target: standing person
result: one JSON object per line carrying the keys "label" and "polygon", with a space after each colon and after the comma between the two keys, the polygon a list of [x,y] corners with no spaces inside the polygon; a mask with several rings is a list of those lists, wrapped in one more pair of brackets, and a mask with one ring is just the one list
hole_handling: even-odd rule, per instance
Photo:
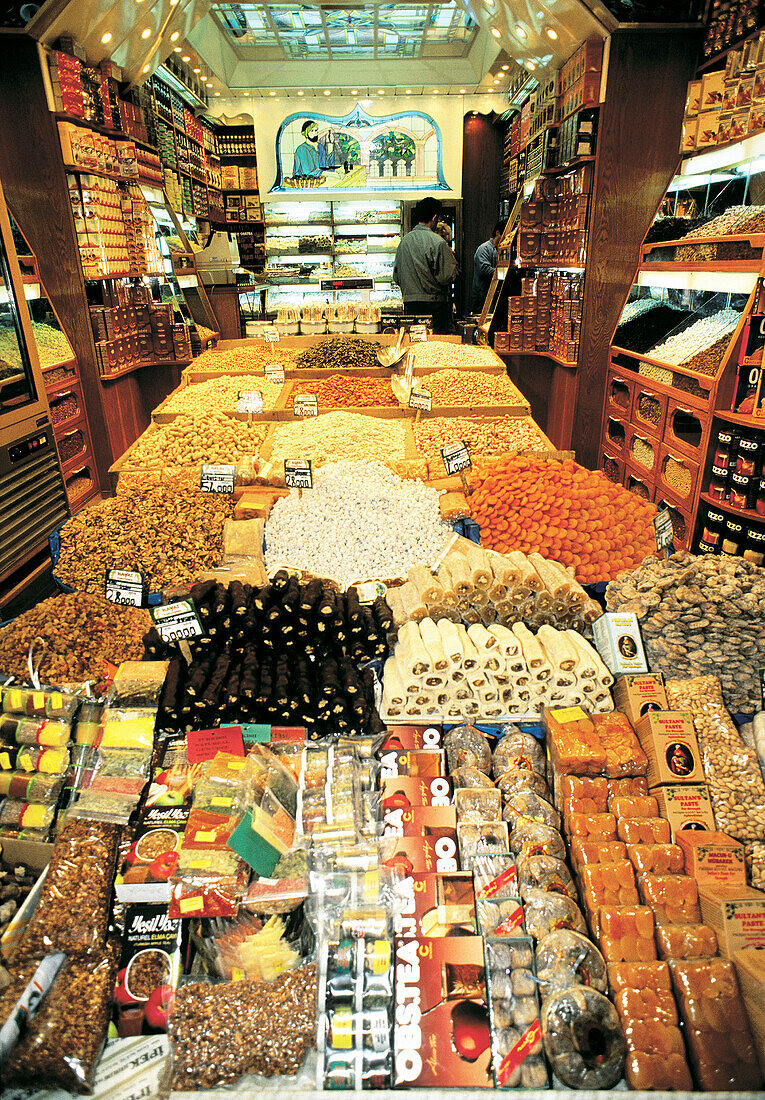
{"label": "standing person", "polygon": [[447,334],[451,327],[451,307],[449,288],[457,272],[456,258],[444,239],[434,231],[443,206],[435,197],[425,197],[417,203],[413,212],[413,229],[402,238],[397,250],[393,270],[393,282],[399,286],[403,296],[405,312],[432,315],[434,334]]}
{"label": "standing person", "polygon": [[474,270],[471,294],[471,310],[478,313],[482,308],[497,266],[498,258],[497,248],[503,232],[504,226],[502,222],[497,222],[492,232],[490,239],[479,245],[474,254]]}

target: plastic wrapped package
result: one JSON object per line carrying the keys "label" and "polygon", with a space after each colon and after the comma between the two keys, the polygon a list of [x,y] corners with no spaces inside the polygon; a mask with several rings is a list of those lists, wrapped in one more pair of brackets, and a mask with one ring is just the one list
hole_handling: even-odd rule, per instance
{"label": "plastic wrapped package", "polygon": [[545,757],[543,744],[532,734],[512,726],[501,728],[501,737],[494,751],[491,768],[495,778],[499,778],[511,769],[520,767],[540,775],[545,775]]}
{"label": "plastic wrapped package", "polygon": [[501,853],[507,851],[509,846],[507,827],[506,823],[499,821],[480,824],[458,824],[457,829],[458,841],[461,865],[465,866],[466,862],[470,857],[480,853]]}
{"label": "plastic wrapped package", "polygon": [[174,1050],[174,1089],[211,1088],[219,1084],[233,1082],[246,1073],[293,1076],[299,1071],[308,1050],[314,1046],[316,1027],[316,967],[311,963],[284,973],[272,983],[265,984],[248,980],[213,984],[194,982],[179,987],[168,1027]]}
{"label": "plastic wrapped package", "polygon": [[555,988],[566,988],[578,984],[591,986],[604,994],[607,990],[607,977],[605,960],[596,946],[585,936],[573,930],[564,928],[552,931],[537,943],[535,959],[541,998],[547,997]]}
{"label": "plastic wrapped package", "polygon": [[573,838],[580,838],[598,841],[606,841],[617,840],[617,821],[615,815],[607,813],[590,814],[572,813],[567,820],[568,834]]}
{"label": "plastic wrapped package", "polygon": [[652,909],[656,922],[665,924],[680,923],[699,923],[701,919],[698,896],[698,887],[695,879],[685,875],[658,875],[651,873],[643,873],[638,876],[638,886],[642,902]]}
{"label": "plastic wrapped package", "polygon": [[157,707],[159,702],[170,661],[124,661],[119,666],[108,692],[108,702],[110,706],[129,707]]}
{"label": "plastic wrapped package", "polygon": [[594,989],[582,985],[554,992],[543,1001],[541,1008],[542,1035],[546,1054],[554,1075],[569,1088],[595,1090],[611,1088],[622,1076],[627,1048],[618,1015],[613,1005],[603,994]]}
{"label": "plastic wrapped package", "polygon": [[637,873],[646,872],[657,874],[682,874],[684,870],[684,855],[682,849],[676,844],[642,844],[627,844],[627,855]]}
{"label": "plastic wrapped package", "polygon": [[66,746],[71,738],[72,729],[68,722],[54,719],[18,717],[14,715],[5,715],[0,718],[0,741],[21,745],[38,746],[53,748]]}
{"label": "plastic wrapped package", "polygon": [[460,788],[493,788],[494,784],[491,778],[483,772],[469,765],[465,765],[456,769],[449,774],[456,790]]}
{"label": "plastic wrapped package", "polygon": [[[41,772],[15,771],[0,771],[0,797],[22,800],[26,802],[39,803],[51,803],[55,804],[58,800],[64,781],[64,775]],[[0,808],[0,822],[2,822],[3,808]]]}
{"label": "plastic wrapped package", "polygon": [[590,864],[583,867],[580,872],[580,884],[582,891],[583,902],[590,918],[591,924],[596,923],[597,913],[601,905],[623,905],[638,904],[639,901],[632,864],[627,860],[618,862]]}
{"label": "plastic wrapped package", "polygon": [[642,963],[613,963],[608,965],[608,981],[613,999],[622,1020],[652,1020],[669,1025],[676,1025],[679,1020],[667,962],[655,961]]}
{"label": "plastic wrapped package", "polygon": [[496,1087],[538,1089],[548,1087],[548,1073],[543,1054],[536,980],[533,973],[533,955],[531,941],[527,938],[499,939],[490,937],[485,940],[484,947],[490,1010],[492,1053],[492,1062]]}
{"label": "plastic wrapped package", "polygon": [[51,950],[61,950],[74,958],[103,950],[109,914],[109,908],[120,830],[112,823],[74,818],[68,815],[54,845],[47,873],[38,903],[25,932],[19,950],[28,956],[36,952],[44,954]]}
{"label": "plastic wrapped package", "polygon": [[646,776],[648,761],[630,722],[626,715],[617,711],[606,714],[592,714],[591,719],[606,756],[603,773],[609,779],[638,776]]}
{"label": "plastic wrapped package", "polygon": [[29,773],[34,772],[56,775],[66,772],[70,761],[70,750],[65,747],[49,748],[34,746],[6,746],[0,745],[0,769],[17,770]]}
{"label": "plastic wrapped package", "polygon": [[591,863],[608,863],[619,862],[627,858],[627,845],[622,841],[596,841],[577,837],[571,839],[570,846],[572,863],[575,869],[580,868]]}
{"label": "plastic wrapped package", "polygon": [[734,722],[724,704],[719,678],[712,676],[702,676],[683,680],[668,680],[666,686],[668,700],[673,709],[690,710],[699,744],[705,776],[709,789],[716,828],[741,841],[765,840],[765,783],[756,750],[745,746]]}
{"label": "plastic wrapped package", "polygon": [[763,1080],[734,966],[727,960],[717,958],[704,960],[671,960],[669,965],[679,1010],[685,1029],[685,1035],[691,1063],[698,1086],[707,1091],[756,1090],[762,1086]]}
{"label": "plastic wrapped package", "polygon": [[479,825],[484,822],[501,821],[502,817],[502,799],[500,791],[495,788],[488,789],[475,787],[458,789],[455,793],[454,801],[458,823],[466,823]]}
{"label": "plastic wrapped package", "polygon": [[543,776],[539,775],[528,769],[514,767],[505,772],[497,778],[496,785],[500,790],[504,798],[508,798],[512,794],[522,790],[531,790],[548,801],[553,800],[547,783]]}
{"label": "plastic wrapped package", "polygon": [[559,796],[562,805],[567,806],[571,812],[592,813],[607,813],[608,785],[605,779],[565,775],[560,777],[556,791]]}
{"label": "plastic wrapped package", "polygon": [[0,828],[48,830],[52,824],[56,810],[55,804],[46,804],[39,802],[33,802],[7,797],[0,802]]}
{"label": "plastic wrapped package", "polygon": [[103,749],[152,749],[153,745],[156,714],[156,708],[134,708],[126,709],[107,707],[103,711],[97,744]]}
{"label": "plastic wrapped package", "polygon": [[550,803],[533,791],[528,790],[517,792],[505,797],[505,805],[502,811],[502,818],[509,823],[511,830],[520,816],[534,821],[535,820],[557,829],[561,828],[561,822],[558,813]]}
{"label": "plastic wrapped package", "polygon": [[216,974],[227,980],[243,978],[268,982],[273,980],[286,970],[294,968],[301,962],[300,954],[290,943],[286,934],[285,923],[281,917],[272,916],[265,922],[245,912],[231,922],[220,918],[209,922],[209,926],[204,929],[205,943],[213,958]]}
{"label": "plastic wrapped package", "polygon": [[552,827],[520,816],[516,821],[510,836],[510,850],[516,858],[517,864],[521,855],[525,858],[532,855],[546,854],[565,860],[566,854],[565,844],[559,831]]}
{"label": "plastic wrapped package", "polygon": [[[3,1068],[3,1084],[47,1086],[78,1092],[90,1092],[98,1062],[106,1040],[119,955],[119,940],[85,958],[69,958]],[[31,966],[33,973],[37,964],[36,960]]]}
{"label": "plastic wrapped package", "polygon": [[58,719],[70,724],[74,717],[80,702],[79,696],[53,688],[49,689],[36,689],[12,685],[2,690],[2,711],[6,713],[15,713],[30,716]]}
{"label": "plastic wrapped package", "polygon": [[470,725],[461,725],[453,728],[445,735],[443,744],[446,752],[447,765],[449,773],[458,768],[467,765],[488,774],[491,769],[492,756],[491,749],[488,739],[481,731]]}
{"label": "plastic wrapped package", "polygon": [[625,1063],[625,1077],[630,1088],[634,1090],[673,1091],[691,1091],[692,1080],[686,1057],[683,1037],[678,1027],[650,1020],[627,1023],[622,1017],[628,1052]]}
{"label": "plastic wrapped package", "polygon": [[523,863],[522,873],[519,878],[521,896],[525,897],[528,890],[535,889],[562,894],[568,897],[573,901],[578,901],[578,894],[569,870],[564,860],[544,854],[530,855]]}
{"label": "plastic wrapped package", "polygon": [[476,900],[476,918],[479,931],[482,936],[521,936],[526,935],[523,906],[517,897],[494,897]]}
{"label": "plastic wrapped package", "polygon": [[609,799],[609,811],[618,817],[635,818],[655,818],[660,816],[657,801],[653,796],[614,796]]}
{"label": "plastic wrapped package", "polygon": [[644,776],[615,779],[610,779],[607,781],[608,797],[627,796],[625,797],[640,796],[645,796],[649,794],[648,784],[647,780]]}
{"label": "plastic wrapped package", "polygon": [[597,776],[602,772],[606,759],[606,754],[598,738],[593,722],[579,706],[560,710],[544,709],[543,716],[551,761],[556,772],[562,775],[584,775]]}
{"label": "plastic wrapped package", "polygon": [[579,906],[568,897],[543,891],[529,890],[525,894],[524,905],[526,927],[529,933],[535,940],[539,941],[556,929],[569,928],[582,934],[587,935],[587,928]]}
{"label": "plastic wrapped package", "polygon": [[765,891],[765,842],[760,841],[746,842],[744,846],[747,878],[752,887]]}
{"label": "plastic wrapped package", "polygon": [[598,932],[597,937],[600,948],[608,962],[644,962],[657,959],[654,938],[654,917],[652,911],[645,906],[601,906],[597,915]]}
{"label": "plastic wrapped package", "polygon": [[709,926],[699,923],[680,923],[664,924],[658,916],[655,933],[658,954],[661,959],[683,959],[712,957],[718,954],[718,942],[714,930]]}
{"label": "plastic wrapped package", "polygon": [[620,818],[617,822],[617,834],[620,840],[628,844],[669,844],[671,840],[671,831],[669,823],[666,819],[658,818]]}
{"label": "plastic wrapped package", "polygon": [[516,894],[518,877],[514,857],[508,852],[493,854],[477,854],[468,859],[467,863],[463,863],[463,870],[470,870],[473,875],[475,893],[477,898]]}
{"label": "plastic wrapped package", "polygon": [[95,745],[99,733],[103,708],[100,703],[90,700],[84,700],[78,713],[75,729],[75,740],[78,745]]}

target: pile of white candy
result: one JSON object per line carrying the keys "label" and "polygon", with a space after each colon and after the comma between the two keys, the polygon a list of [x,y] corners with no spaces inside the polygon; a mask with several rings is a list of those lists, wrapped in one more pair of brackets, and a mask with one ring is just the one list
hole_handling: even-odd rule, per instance
{"label": "pile of white candy", "polygon": [[463,626],[441,618],[437,623],[428,617],[419,623],[410,620],[399,629],[394,654],[384,663],[382,719],[406,717],[483,718],[517,717],[539,713],[545,706],[562,707],[579,705],[589,712],[604,713],[614,710],[609,688],[614,680],[597,653],[578,632],[542,626],[536,635],[520,622],[509,628],[500,624]]}
{"label": "pile of white candy", "polygon": [[274,504],[265,528],[267,568],[289,566],[306,571],[317,577],[334,580],[344,588],[359,581],[402,578],[414,564],[435,561],[452,532],[440,517],[438,493],[418,480],[403,480],[380,463],[343,461],[322,466],[313,472],[314,488],[300,495],[296,489]]}
{"label": "pile of white candy", "polygon": [[681,364],[714,344],[737,326],[740,316],[738,311],[727,308],[701,319],[685,329],[657,345],[648,352],[649,356],[671,364]]}

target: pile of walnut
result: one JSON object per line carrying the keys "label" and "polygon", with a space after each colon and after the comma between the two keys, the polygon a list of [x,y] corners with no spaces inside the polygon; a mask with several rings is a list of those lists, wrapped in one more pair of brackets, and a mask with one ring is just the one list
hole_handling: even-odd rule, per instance
{"label": "pile of walnut", "polygon": [[634,611],[638,617],[648,660],[652,669],[677,678],[714,674],[720,678],[726,705],[733,712],[750,712],[758,708],[760,701],[757,669],[765,664],[765,631],[762,626],[765,609],[765,571],[740,558],[706,555],[697,557],[682,551],[663,561],[649,558],[636,570],[621,574],[605,590],[608,611]]}

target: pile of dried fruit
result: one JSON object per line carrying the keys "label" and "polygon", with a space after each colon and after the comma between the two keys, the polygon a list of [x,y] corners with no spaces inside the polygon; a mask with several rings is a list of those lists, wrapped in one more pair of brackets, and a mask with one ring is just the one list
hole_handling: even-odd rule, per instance
{"label": "pile of dried fruit", "polygon": [[143,636],[151,625],[148,612],[137,609],[119,606],[105,600],[101,595],[79,592],[48,598],[20,615],[7,626],[0,629],[0,671],[26,681],[29,675],[27,661],[30,646],[37,637],[45,642],[44,650],[38,643],[35,653],[41,655],[40,678],[43,683],[61,684],[103,678],[107,664],[117,665],[126,660],[140,660],[143,654]]}
{"label": "pile of dried fruit", "polygon": [[610,579],[625,569],[633,568],[655,549],[652,519],[656,507],[609,481],[603,473],[589,471],[571,461],[560,462],[550,460],[508,457],[496,465],[487,476],[477,474],[472,478],[473,492],[469,499],[472,516],[481,527],[481,545],[506,553],[513,550],[532,551],[574,567],[577,580],[587,582]]}
{"label": "pile of dried fruit", "polygon": [[272,460],[280,464],[284,459],[309,458],[317,465],[339,460],[377,460],[387,463],[399,463],[405,459],[406,429],[404,420],[381,419],[360,413],[333,412],[298,421],[277,423],[273,428]]}
{"label": "pile of dried fruit", "polygon": [[80,512],[65,524],[61,532],[61,551],[55,574],[65,583],[79,590],[103,593],[106,567],[140,570],[145,574],[150,591],[155,591],[164,585],[193,581],[198,573],[221,564],[224,520],[233,514],[233,498],[191,490],[171,489],[161,484],[136,488]]}
{"label": "pile of dried fruit", "polygon": [[428,458],[438,457],[441,449],[448,441],[461,440],[468,444],[472,455],[496,455],[528,449],[549,449],[549,445],[533,420],[528,417],[512,417],[494,418],[435,417],[414,421],[413,428],[418,455]]}
{"label": "pile of dried fruit", "polygon": [[448,369],[418,376],[416,380],[417,385],[432,392],[434,406],[518,405],[528,408],[528,402],[505,374],[471,370],[456,370]]}
{"label": "pile of dried fruit", "polygon": [[200,414],[210,410],[235,412],[239,392],[244,389],[256,390],[262,393],[264,410],[271,410],[276,406],[283,384],[259,378],[257,383],[235,376],[211,379],[207,381],[190,385],[171,396],[162,407],[162,413],[177,413]]}
{"label": "pile of dried fruit", "polygon": [[337,406],[346,407],[372,407],[377,406],[396,407],[397,403],[391,388],[390,380],[386,377],[378,378],[349,375],[331,375],[325,379],[294,382],[290,395],[315,393],[320,408]]}
{"label": "pile of dried fruit", "polygon": [[227,373],[242,371],[263,372],[264,365],[277,360],[280,365],[292,360],[293,353],[290,349],[282,348],[277,345],[258,342],[224,350],[207,350],[194,359],[190,368],[194,371],[203,371]]}

